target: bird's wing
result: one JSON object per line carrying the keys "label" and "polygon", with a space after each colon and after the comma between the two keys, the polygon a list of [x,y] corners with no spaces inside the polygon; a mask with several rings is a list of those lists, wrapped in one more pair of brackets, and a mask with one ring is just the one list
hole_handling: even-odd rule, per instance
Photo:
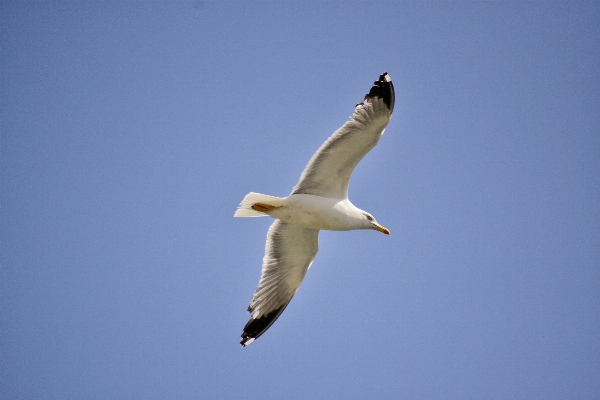
{"label": "bird's wing", "polygon": [[268,232],[260,282],[252,298],[248,311],[254,313],[244,328],[241,343],[244,347],[251,343],[269,328],[284,310],[300,286],[318,251],[318,229],[311,229],[277,220],[271,226]]}
{"label": "bird's wing", "polygon": [[311,194],[325,197],[342,198],[347,198],[349,181],[352,173],[358,163],[378,142],[391,118],[395,100],[394,89],[390,76],[385,72],[374,84],[362,103],[357,104],[352,117],[327,140],[313,156],[304,170],[297,185],[293,189],[291,194]]}

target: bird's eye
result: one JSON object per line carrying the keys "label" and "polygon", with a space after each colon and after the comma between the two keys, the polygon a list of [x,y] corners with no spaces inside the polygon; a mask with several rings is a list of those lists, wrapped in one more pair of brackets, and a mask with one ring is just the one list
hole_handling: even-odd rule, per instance
{"label": "bird's eye", "polygon": [[366,216],[369,221],[373,221],[373,217],[369,215]]}

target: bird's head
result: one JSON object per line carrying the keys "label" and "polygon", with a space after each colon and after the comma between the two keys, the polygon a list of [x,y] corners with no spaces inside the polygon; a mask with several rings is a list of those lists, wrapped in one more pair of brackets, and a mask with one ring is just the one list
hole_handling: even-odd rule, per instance
{"label": "bird's head", "polygon": [[390,231],[386,228],[377,223],[375,219],[372,215],[368,213],[364,213],[365,223],[366,228],[369,229],[373,229],[381,232],[387,235],[390,235]]}

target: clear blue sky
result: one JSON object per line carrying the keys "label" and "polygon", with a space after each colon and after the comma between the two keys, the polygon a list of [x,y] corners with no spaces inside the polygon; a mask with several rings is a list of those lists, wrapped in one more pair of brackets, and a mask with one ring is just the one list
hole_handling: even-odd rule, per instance
{"label": "clear blue sky", "polygon": [[[0,252],[0,397],[4,399],[366,399],[599,399],[600,390],[600,7],[598,2],[229,3],[225,2],[4,2],[0,6],[1,247]],[[249,190],[285,197],[291,190],[308,160],[325,139],[348,118],[376,78],[388,70],[397,89],[394,116],[378,146],[357,167],[350,186],[350,199],[392,231],[390,238],[375,231],[322,232],[319,253],[295,299],[269,331],[247,349],[238,345],[248,304],[258,282],[269,219],[233,219],[235,208]]]}

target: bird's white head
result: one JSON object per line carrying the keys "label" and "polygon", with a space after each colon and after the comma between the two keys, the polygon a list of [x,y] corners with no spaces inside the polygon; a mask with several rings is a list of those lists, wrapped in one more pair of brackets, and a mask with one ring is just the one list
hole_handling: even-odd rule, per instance
{"label": "bird's white head", "polygon": [[366,229],[373,229],[381,232],[387,235],[390,235],[391,233],[388,229],[378,224],[374,217],[370,214],[365,212],[363,212],[364,220],[364,225]]}

